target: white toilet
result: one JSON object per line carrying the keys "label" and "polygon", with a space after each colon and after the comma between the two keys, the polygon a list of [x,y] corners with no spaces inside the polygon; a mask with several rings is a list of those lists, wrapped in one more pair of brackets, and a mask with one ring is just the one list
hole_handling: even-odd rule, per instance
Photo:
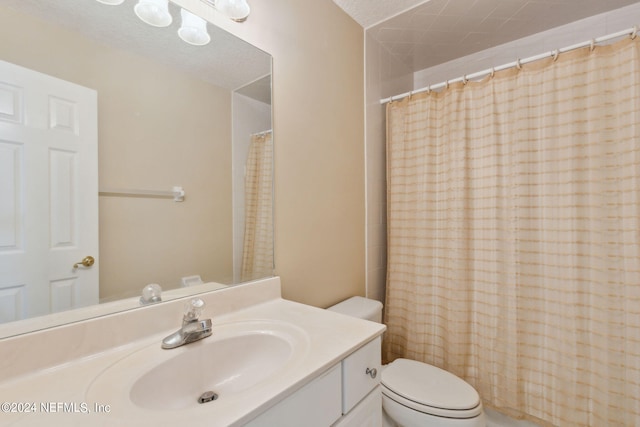
{"label": "white toilet", "polygon": [[[383,367],[381,378],[384,423],[384,427],[486,427],[486,421],[480,397],[475,389],[463,380],[453,374],[436,367],[417,361],[405,359],[398,359]],[[352,297],[327,309],[328,310],[380,323],[382,322],[382,304],[378,301],[360,297]]]}

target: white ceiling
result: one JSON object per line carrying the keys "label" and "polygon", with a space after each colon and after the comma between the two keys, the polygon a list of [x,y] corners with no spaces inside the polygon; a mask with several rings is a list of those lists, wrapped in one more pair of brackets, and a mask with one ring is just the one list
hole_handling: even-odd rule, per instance
{"label": "white ceiling", "polygon": [[412,0],[333,0],[367,31],[372,37],[414,72],[559,26],[591,16],[639,2],[638,0]]}

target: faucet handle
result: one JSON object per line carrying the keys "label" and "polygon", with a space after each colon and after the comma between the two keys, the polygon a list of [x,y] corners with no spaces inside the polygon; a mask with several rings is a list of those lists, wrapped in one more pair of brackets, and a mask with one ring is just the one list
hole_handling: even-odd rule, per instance
{"label": "faucet handle", "polygon": [[190,322],[198,320],[204,310],[205,304],[203,300],[199,298],[192,298],[189,302],[185,304],[184,316],[183,318],[184,322]]}

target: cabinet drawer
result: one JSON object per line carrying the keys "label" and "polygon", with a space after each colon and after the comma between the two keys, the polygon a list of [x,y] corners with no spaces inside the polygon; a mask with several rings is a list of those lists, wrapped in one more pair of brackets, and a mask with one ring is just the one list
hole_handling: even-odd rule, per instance
{"label": "cabinet drawer", "polygon": [[342,409],[343,415],[347,413],[373,389],[379,384],[381,373],[381,338],[378,337],[343,360],[342,365],[342,375],[343,379],[342,388]]}

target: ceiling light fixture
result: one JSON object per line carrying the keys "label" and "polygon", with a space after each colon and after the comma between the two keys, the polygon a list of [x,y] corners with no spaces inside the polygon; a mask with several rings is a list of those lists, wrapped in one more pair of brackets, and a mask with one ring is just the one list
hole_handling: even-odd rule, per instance
{"label": "ceiling light fixture", "polygon": [[[207,30],[207,21],[200,17],[184,9],[181,9],[181,25],[178,30],[178,34],[181,39],[187,43],[197,46],[202,46],[207,44],[212,40]],[[173,18],[169,10],[169,0],[139,0],[134,8],[135,14],[144,22],[152,26],[159,27],[166,27],[172,24]],[[241,22],[245,21],[250,13],[250,8],[246,0],[203,0],[220,12],[236,22]],[[122,4],[125,0],[97,0],[98,2],[109,5],[117,5]]]}
{"label": "ceiling light fixture", "polygon": [[184,9],[181,9],[181,17],[182,21],[181,26],[178,31],[178,34],[181,39],[187,43],[197,46],[202,46],[208,44],[211,39],[207,31],[207,22],[201,18]]}
{"label": "ceiling light fixture", "polygon": [[143,21],[148,24],[157,27],[164,27],[169,26],[172,22],[172,17],[169,11],[168,4],[168,0],[139,0],[134,9],[135,14]]}

